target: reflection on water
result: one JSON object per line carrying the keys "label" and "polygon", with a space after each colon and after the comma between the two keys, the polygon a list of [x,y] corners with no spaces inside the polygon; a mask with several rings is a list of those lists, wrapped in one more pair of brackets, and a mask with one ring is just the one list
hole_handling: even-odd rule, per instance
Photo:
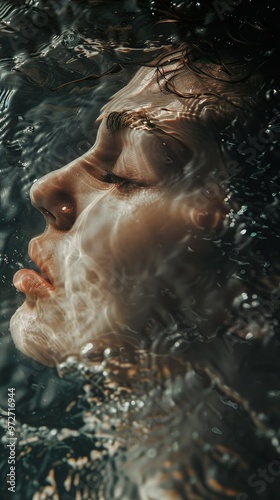
{"label": "reflection on water", "polygon": [[[190,288],[203,287],[206,297],[199,314],[189,298],[183,305],[191,320],[179,329],[178,324],[163,331],[151,320],[147,330],[151,345],[134,353],[107,349],[92,360],[91,345],[85,346],[82,360],[71,356],[53,370],[27,358],[13,348],[8,331],[8,320],[23,300],[11,285],[13,273],[20,267],[33,267],[27,255],[27,241],[43,231],[44,223],[29,202],[29,190],[36,179],[84,154],[92,146],[97,128],[95,120],[108,98],[129,81],[139,64],[147,63],[160,52],[159,46],[176,44],[184,32],[191,38],[204,35],[208,25],[215,44],[216,30],[230,16],[234,38],[250,39],[252,26],[258,21],[267,53],[280,42],[275,36],[272,43],[262,25],[276,18],[276,2],[266,2],[261,19],[249,10],[247,27],[237,32],[234,15],[251,3],[244,0],[237,9],[230,3],[211,4],[212,14],[205,17],[199,4],[192,2],[172,2],[172,22],[182,15],[185,23],[182,28],[175,22],[155,24],[154,9],[159,8],[163,17],[169,2],[128,1],[112,3],[97,1],[50,1],[2,1],[0,8],[0,56],[1,78],[0,100],[1,196],[1,311],[0,392],[1,478],[1,499],[10,498],[5,482],[9,467],[7,459],[7,388],[16,387],[17,441],[16,449],[16,499],[154,499],[278,499],[280,470],[279,419],[279,197],[278,154],[276,148],[279,132],[279,86],[275,73],[264,92],[260,84],[263,113],[252,123],[249,110],[242,123],[232,119],[213,129],[226,159],[226,171],[215,171],[207,190],[196,201],[202,211],[217,186],[223,186],[228,212],[224,225],[216,232],[195,238],[186,250]],[[227,285],[234,299],[220,328],[203,328],[203,318],[214,305],[218,311]],[[126,271],[110,284],[112,293],[132,284]],[[180,283],[179,277],[173,287],[161,287],[162,299],[171,304]],[[251,44],[243,55],[246,65],[257,57]],[[211,18],[217,15],[217,24],[211,33]],[[258,96],[251,95],[250,106],[254,109]],[[188,206],[181,215],[189,218]],[[197,258],[204,248],[205,258]],[[210,254],[213,262],[210,270],[208,260]]]}

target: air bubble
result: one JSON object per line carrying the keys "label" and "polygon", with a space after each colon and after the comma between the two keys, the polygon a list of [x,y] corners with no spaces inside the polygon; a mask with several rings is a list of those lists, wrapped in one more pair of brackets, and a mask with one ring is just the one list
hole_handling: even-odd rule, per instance
{"label": "air bubble", "polygon": [[150,448],[147,453],[148,457],[151,459],[155,458],[157,455],[157,450],[154,448]]}

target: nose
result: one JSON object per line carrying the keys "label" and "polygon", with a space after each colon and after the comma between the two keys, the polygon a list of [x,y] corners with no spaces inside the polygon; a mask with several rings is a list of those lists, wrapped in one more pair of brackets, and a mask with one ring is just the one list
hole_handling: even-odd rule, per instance
{"label": "nose", "polygon": [[31,202],[34,207],[40,210],[49,225],[58,230],[65,231],[71,229],[76,219],[76,206],[74,194],[70,185],[67,185],[67,176],[64,176],[60,170],[57,170],[46,175],[36,182],[32,187],[30,193]]}

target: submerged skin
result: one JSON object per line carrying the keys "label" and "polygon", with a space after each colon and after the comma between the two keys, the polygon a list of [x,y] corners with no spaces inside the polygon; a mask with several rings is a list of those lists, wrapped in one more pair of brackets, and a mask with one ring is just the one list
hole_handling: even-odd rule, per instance
{"label": "submerged skin", "polygon": [[[195,236],[221,227],[227,210],[223,201],[225,194],[220,185],[213,196],[204,197],[205,203],[201,203],[201,196],[211,180],[211,172],[226,172],[225,159],[211,127],[216,122],[217,131],[237,114],[235,104],[240,105],[249,89],[235,87],[209,79],[203,79],[184,68],[180,69],[171,60],[168,70],[176,72],[174,84],[181,96],[164,91],[158,79],[155,68],[141,68],[129,84],[112,98],[102,111],[100,126],[94,146],[84,155],[62,168],[47,175],[35,183],[31,191],[31,203],[42,212],[46,219],[46,232],[30,241],[29,255],[52,284],[41,281],[34,274],[21,271],[15,275],[14,285],[27,296],[25,302],[16,312],[11,321],[11,332],[16,346],[25,354],[47,365],[54,365],[69,355],[88,356],[102,354],[105,349],[137,349],[149,344],[149,325],[156,322],[161,329],[174,324],[168,301],[161,290],[174,289],[177,281],[186,283],[176,292],[179,310],[183,311],[182,300],[199,302],[203,311],[207,290],[187,281],[190,277],[182,271],[181,256],[187,259],[186,248],[191,245]],[[214,288],[215,302],[220,305],[212,313],[217,325],[224,320],[224,308],[229,299],[225,291]],[[211,265],[207,244],[196,240],[197,257],[189,263],[202,267]],[[208,94],[200,99],[182,97],[187,93]],[[127,111],[125,123],[121,124],[119,112]],[[225,99],[210,96],[209,92],[220,93]],[[220,68],[212,68],[215,75],[219,76]]]}

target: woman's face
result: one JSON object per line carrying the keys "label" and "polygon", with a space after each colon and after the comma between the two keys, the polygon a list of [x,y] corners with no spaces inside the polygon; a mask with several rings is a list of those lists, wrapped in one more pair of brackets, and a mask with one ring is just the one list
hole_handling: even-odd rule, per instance
{"label": "woman's face", "polygon": [[[22,352],[45,364],[53,365],[69,354],[98,353],[107,348],[139,348],[143,343],[151,321],[160,321],[164,324],[171,320],[166,307],[161,308],[165,290],[180,276],[179,263],[176,259],[176,249],[186,250],[191,239],[205,228],[217,226],[222,219],[221,196],[209,196],[203,206],[198,201],[212,170],[220,170],[224,168],[219,149],[207,126],[208,116],[220,115],[214,107],[216,101],[210,96],[200,99],[186,99],[160,89],[154,68],[142,68],[125,88],[115,95],[103,109],[100,126],[94,146],[85,154],[64,167],[45,176],[34,184],[31,191],[31,202],[46,218],[46,228],[43,234],[33,239],[29,246],[29,256],[39,268],[41,274],[24,269],[17,272],[14,278],[15,287],[26,295],[25,303],[16,311],[11,321],[11,330],[14,341]],[[197,94],[211,91],[209,80],[205,82],[186,70],[181,70],[173,81],[180,92]]]}

